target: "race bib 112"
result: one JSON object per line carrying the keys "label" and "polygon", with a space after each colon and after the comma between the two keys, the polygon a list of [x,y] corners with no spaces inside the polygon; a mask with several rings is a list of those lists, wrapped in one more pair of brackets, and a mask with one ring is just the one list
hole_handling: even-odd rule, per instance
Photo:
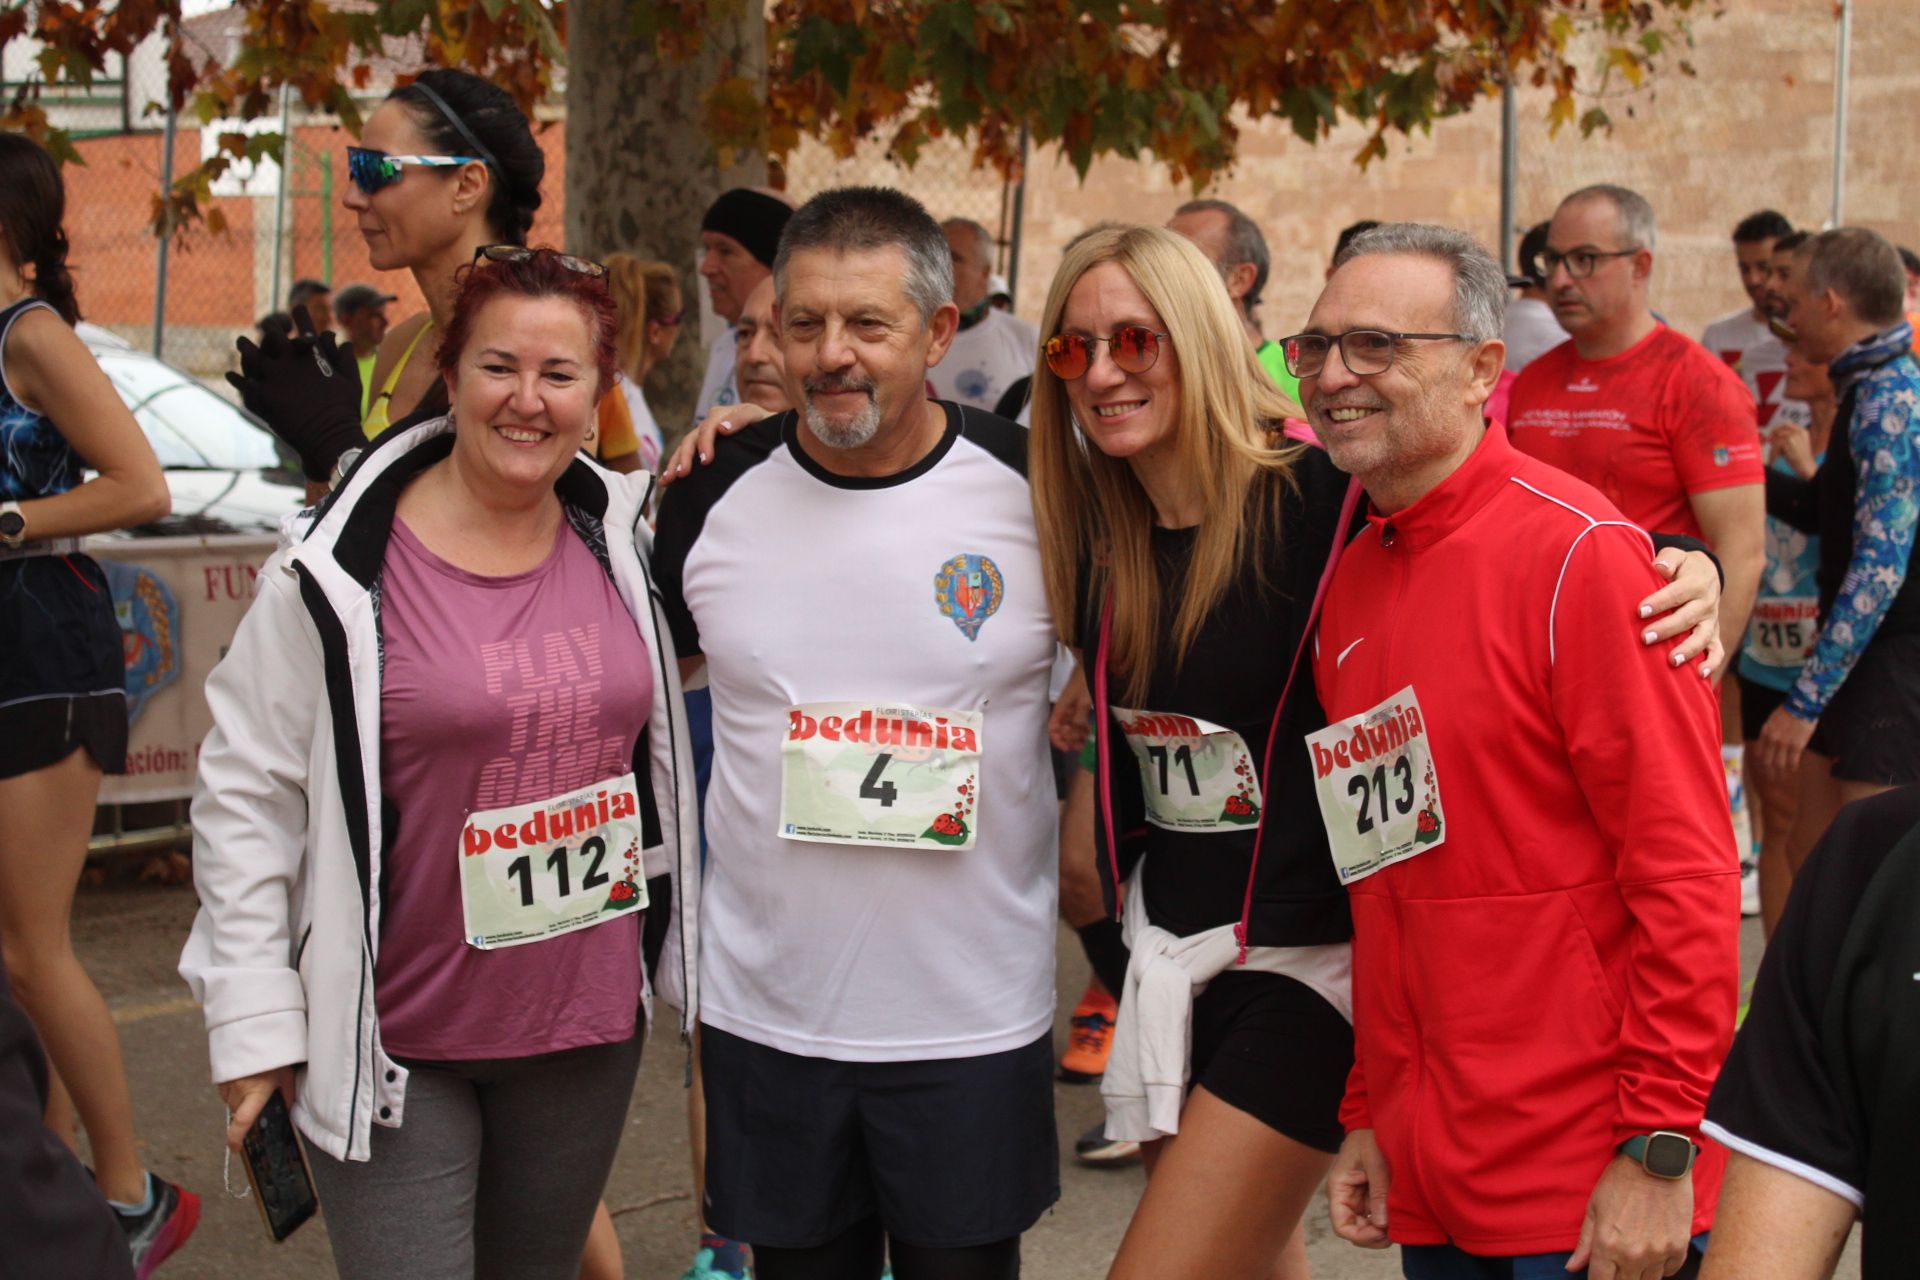
{"label": "race bib 112", "polygon": [[479,950],[520,945],[588,928],[648,905],[641,858],[643,839],[635,775],[630,773],[548,799],[469,814],[458,848],[465,940]]}
{"label": "race bib 112", "polygon": [[1307,736],[1319,802],[1337,872],[1343,884],[1362,879],[1391,864],[1426,852],[1446,842],[1445,820],[1426,723],[1411,685],[1370,709]]}
{"label": "race bib 112", "polygon": [[971,849],[975,843],[984,714],[895,703],[841,701],[790,706],[782,744],[782,788],[778,835],[791,840],[923,848]]}

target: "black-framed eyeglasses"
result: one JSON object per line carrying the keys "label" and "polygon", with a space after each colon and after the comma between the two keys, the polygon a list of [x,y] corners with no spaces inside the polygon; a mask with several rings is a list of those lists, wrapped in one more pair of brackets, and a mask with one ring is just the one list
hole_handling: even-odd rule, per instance
{"label": "black-framed eyeglasses", "polygon": [[1345,368],[1358,377],[1383,373],[1391,366],[1399,341],[1419,340],[1479,342],[1474,336],[1458,333],[1413,333],[1358,329],[1335,335],[1303,333],[1282,339],[1283,356],[1288,370],[1295,378],[1317,377],[1323,370],[1333,347],[1337,342]]}
{"label": "black-framed eyeglasses", "polygon": [[1580,248],[1564,253],[1549,249],[1541,250],[1537,259],[1543,279],[1550,277],[1556,269],[1564,265],[1570,277],[1577,279],[1583,279],[1591,276],[1601,260],[1632,256],[1641,251],[1638,247],[1614,251]]}
{"label": "black-framed eyeglasses", "polygon": [[1161,341],[1170,338],[1169,333],[1154,331],[1144,325],[1124,325],[1105,338],[1079,334],[1056,334],[1043,344],[1043,355],[1050,370],[1062,380],[1071,381],[1084,376],[1092,365],[1093,344],[1105,342],[1115,367],[1128,374],[1143,374],[1157,362]]}
{"label": "black-framed eyeglasses", "polygon": [[478,157],[449,155],[393,155],[377,149],[350,146],[346,148],[349,178],[364,194],[371,195],[397,182],[403,175],[405,167],[451,168],[470,163],[486,163]]}
{"label": "black-framed eyeglasses", "polygon": [[528,261],[538,255],[549,255],[565,268],[595,278],[606,276],[606,266],[597,262],[548,248],[499,243],[477,246],[472,261],[477,263],[483,259],[490,262],[513,263]]}

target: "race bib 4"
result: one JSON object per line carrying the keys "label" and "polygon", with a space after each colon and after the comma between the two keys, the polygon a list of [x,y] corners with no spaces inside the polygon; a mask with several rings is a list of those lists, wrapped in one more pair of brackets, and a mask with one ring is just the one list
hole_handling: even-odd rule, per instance
{"label": "race bib 4", "polygon": [[480,950],[519,945],[588,928],[647,906],[647,896],[641,867],[642,829],[635,775],[629,773],[550,799],[469,814],[458,849],[465,941]]}
{"label": "race bib 4", "polygon": [[1335,865],[1342,883],[1357,881],[1391,864],[1431,850],[1445,842],[1445,821],[1425,719],[1411,685],[1371,709],[1307,736],[1315,777],[1316,790]]}
{"label": "race bib 4", "polygon": [[1257,825],[1264,802],[1258,772],[1245,740],[1236,732],[1197,718],[1178,714],[1132,710],[1115,705],[1112,712],[1140,768],[1148,820],[1164,829],[1193,832],[1235,831]]}
{"label": "race bib 4", "polygon": [[782,747],[782,793],[777,835],[797,841],[933,848],[971,849],[975,841],[984,714],[904,704],[845,701],[802,704],[790,707]]}

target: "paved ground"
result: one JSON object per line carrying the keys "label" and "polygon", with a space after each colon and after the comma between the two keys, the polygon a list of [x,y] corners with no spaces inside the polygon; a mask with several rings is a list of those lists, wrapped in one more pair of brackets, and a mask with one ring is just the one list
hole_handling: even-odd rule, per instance
{"label": "paved ground", "polygon": [[[264,1275],[293,1278],[332,1277],[323,1221],[312,1224],[282,1246],[268,1242],[254,1205],[222,1194],[223,1108],[210,1085],[201,1022],[173,969],[195,907],[191,889],[114,884],[83,891],[76,914],[77,945],[119,1020],[141,1132],[152,1168],[199,1191],[205,1200],[202,1226],[188,1248],[160,1271],[162,1279],[251,1280]],[[628,1131],[608,1190],[633,1280],[674,1280],[686,1263],[694,1229],[682,1080],[684,1057],[675,1038],[663,1035],[649,1049],[628,1120]],[[1062,1164],[1063,1199],[1025,1240],[1025,1275],[1046,1280],[1100,1280],[1144,1182],[1139,1170],[1090,1170],[1075,1164],[1068,1153]],[[1330,1235],[1319,1205],[1309,1216],[1309,1248],[1315,1280],[1386,1280],[1399,1274],[1395,1254],[1358,1251]],[[1057,1086],[1057,1117],[1063,1153],[1100,1115],[1094,1086]],[[1063,932],[1060,951],[1062,1021],[1085,979],[1086,969],[1070,934]],[[1839,1272],[1843,1280],[1857,1280],[1859,1266],[1851,1253]],[[1749,972],[1758,943],[1757,926],[1748,922]],[[246,1176],[236,1167],[233,1185],[244,1188]]]}

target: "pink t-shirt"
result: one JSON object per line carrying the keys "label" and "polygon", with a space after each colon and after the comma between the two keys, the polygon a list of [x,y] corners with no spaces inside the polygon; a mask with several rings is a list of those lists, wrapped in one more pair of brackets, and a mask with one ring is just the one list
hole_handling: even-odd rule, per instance
{"label": "pink t-shirt", "polygon": [[564,522],[547,559],[529,572],[498,578],[469,573],[434,555],[397,519],[385,554],[381,604],[383,642],[382,789],[389,817],[383,872],[381,944],[374,976],[383,1047],[396,1056],[444,1060],[518,1057],[626,1039],[635,1033],[641,992],[638,912],[545,940],[483,952],[464,942],[458,850],[468,813],[533,802],[633,770],[634,748],[651,704],[653,681],[649,652],[611,580],[582,540]]}

